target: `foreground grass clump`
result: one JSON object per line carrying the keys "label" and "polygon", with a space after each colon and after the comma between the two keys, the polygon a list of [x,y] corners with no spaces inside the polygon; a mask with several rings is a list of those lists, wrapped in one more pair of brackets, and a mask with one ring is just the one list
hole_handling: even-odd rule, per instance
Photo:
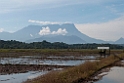
{"label": "foreground grass clump", "polygon": [[[88,61],[81,65],[74,67],[69,68],[59,72],[51,72],[38,78],[31,81],[29,83],[80,83],[87,79],[91,76],[96,72],[104,68],[112,65],[116,62],[120,60],[121,57],[122,59],[124,56],[124,54],[121,54],[123,55],[119,55],[118,57],[113,56],[113,55],[99,61],[91,62]],[[120,58],[118,58],[119,56]],[[27,83],[29,82],[25,82]]]}

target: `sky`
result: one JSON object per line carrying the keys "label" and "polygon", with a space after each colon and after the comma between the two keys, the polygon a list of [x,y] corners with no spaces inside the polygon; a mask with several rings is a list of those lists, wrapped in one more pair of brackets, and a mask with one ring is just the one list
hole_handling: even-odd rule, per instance
{"label": "sky", "polygon": [[114,41],[120,38],[120,37],[124,37],[124,0],[0,0],[0,32],[6,31],[11,32],[13,32],[23,28],[29,25],[38,24],[36,25],[51,24],[55,24],[70,23],[74,23],[77,29],[83,33],[91,37],[104,40]]}

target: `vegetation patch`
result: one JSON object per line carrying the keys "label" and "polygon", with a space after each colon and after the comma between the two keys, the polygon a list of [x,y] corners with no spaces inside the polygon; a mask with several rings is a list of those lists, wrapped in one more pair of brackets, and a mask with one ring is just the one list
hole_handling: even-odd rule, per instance
{"label": "vegetation patch", "polygon": [[89,80],[90,76],[91,77],[98,71],[109,66],[111,66],[117,62],[124,58],[124,54],[119,54],[121,55],[116,56],[118,55],[112,55],[99,61],[91,62],[88,61],[83,64],[82,64],[78,66],[65,69],[63,71],[57,72],[52,72],[45,75],[39,77],[35,79],[25,82],[26,83],[83,83]]}
{"label": "vegetation patch", "polygon": [[45,41],[45,40],[41,42],[37,42],[29,43],[21,42],[13,40],[8,41],[0,40],[0,49],[95,49],[99,46],[108,46],[112,49],[123,49],[123,45],[108,44],[95,44],[97,43],[89,44],[68,44],[61,42],[56,42],[52,43]]}

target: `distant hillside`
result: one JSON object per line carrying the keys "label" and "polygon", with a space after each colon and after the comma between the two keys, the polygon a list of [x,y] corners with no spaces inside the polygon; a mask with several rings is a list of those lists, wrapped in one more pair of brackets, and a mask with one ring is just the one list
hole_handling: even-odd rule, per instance
{"label": "distant hillside", "polygon": [[123,46],[119,45],[111,44],[68,44],[61,42],[55,42],[53,43],[45,41],[45,40],[40,42],[26,43],[13,40],[8,41],[0,40],[0,49],[95,49],[99,46],[108,46],[112,49],[123,49]]}
{"label": "distant hillside", "polygon": [[62,35],[59,35],[55,36],[51,36],[53,37],[49,36],[42,36],[42,37],[29,40],[25,41],[29,43],[30,41],[30,43],[33,42],[40,42],[44,40],[48,41],[49,42],[53,42],[51,43],[56,42],[63,42],[69,44],[78,44],[87,43],[85,41],[78,37],[73,35],[69,36]]}

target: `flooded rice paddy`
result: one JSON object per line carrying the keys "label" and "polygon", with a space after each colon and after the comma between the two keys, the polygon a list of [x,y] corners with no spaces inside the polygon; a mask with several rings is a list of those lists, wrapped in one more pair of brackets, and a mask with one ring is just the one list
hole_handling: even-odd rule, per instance
{"label": "flooded rice paddy", "polygon": [[9,74],[4,75],[0,75],[0,83],[21,83],[27,80],[28,79],[32,79],[44,74],[45,74],[49,71],[28,71],[30,72],[23,73]]}
{"label": "flooded rice paddy", "polygon": [[35,78],[39,76],[47,73],[54,70],[58,70],[63,69],[63,68],[72,66],[79,65],[83,63],[88,60],[93,61],[97,59],[99,57],[97,56],[90,56],[92,55],[86,56],[57,56],[52,55],[50,56],[26,56],[10,57],[1,57],[0,60],[0,83],[21,83],[29,79],[31,79]]}
{"label": "flooded rice paddy", "polygon": [[[112,67],[109,72],[105,72],[101,74],[101,75],[105,75],[98,81],[93,83],[124,83],[124,67],[120,67],[114,66],[116,67]],[[99,76],[100,76],[100,75],[99,75]]]}
{"label": "flooded rice paddy", "polygon": [[92,61],[96,59],[96,57],[92,56],[79,56],[81,57],[77,56],[79,57],[70,56],[66,57],[68,56],[50,56],[43,58],[45,57],[37,56],[23,56],[21,57],[6,57],[0,58],[0,64],[20,64],[33,65],[31,64],[36,65],[58,65],[73,66],[78,65],[85,62],[85,61],[90,60]]}
{"label": "flooded rice paddy", "polygon": [[[10,57],[1,57],[0,60],[0,83],[22,83],[27,80],[30,79],[32,79],[47,73],[56,70],[62,70],[64,68],[79,65],[83,63],[88,60],[93,61],[99,60],[99,56],[98,55],[94,56],[90,55],[84,56],[56,56],[52,55],[50,56],[26,56]],[[124,67],[121,67],[115,66],[111,68],[110,69],[108,72],[104,72],[98,75],[99,76],[101,76],[101,79],[98,81],[93,83],[123,83],[124,81],[123,77],[124,73]],[[124,60],[123,59],[122,64],[124,64]]]}

